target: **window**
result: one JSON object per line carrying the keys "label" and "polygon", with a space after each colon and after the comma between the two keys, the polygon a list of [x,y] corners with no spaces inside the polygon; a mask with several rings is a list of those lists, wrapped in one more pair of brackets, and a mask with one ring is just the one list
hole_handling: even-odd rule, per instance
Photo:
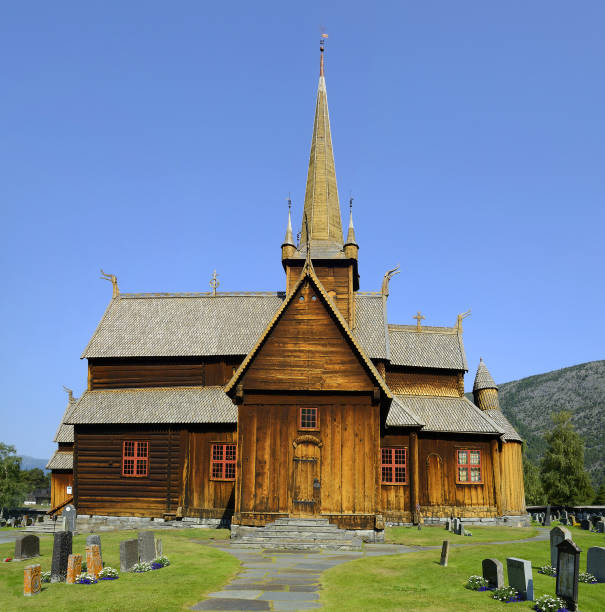
{"label": "window", "polygon": [[218,443],[212,444],[211,467],[211,479],[216,480],[235,480],[236,470],[236,444],[231,444]]}
{"label": "window", "polygon": [[148,475],[148,442],[134,441],[123,441],[123,460],[122,475],[132,477],[142,477]]}
{"label": "window", "polygon": [[457,483],[464,483],[473,484],[476,483],[482,483],[481,464],[481,450],[462,449],[464,450],[457,450]]}
{"label": "window", "polygon": [[311,408],[300,408],[299,415],[299,429],[304,430],[316,430],[319,428],[318,423],[318,410],[315,406]]}
{"label": "window", "polygon": [[383,484],[407,484],[407,448],[381,448],[382,457],[381,468],[381,480]]}

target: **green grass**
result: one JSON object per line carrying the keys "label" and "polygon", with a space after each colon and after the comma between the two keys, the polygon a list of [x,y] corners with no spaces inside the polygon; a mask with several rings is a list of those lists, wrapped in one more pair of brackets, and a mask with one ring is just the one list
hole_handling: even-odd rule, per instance
{"label": "green grass", "polygon": [[448,539],[457,544],[472,544],[478,542],[486,542],[509,541],[534,537],[540,532],[536,528],[522,528],[502,527],[472,526],[468,528],[473,536],[457,536],[448,532],[442,527],[424,527],[420,530],[415,527],[397,527],[387,528],[385,532],[385,539],[387,543],[402,544],[413,546],[426,546],[441,545],[444,539]]}
{"label": "green grass", "polygon": [[[67,610],[122,611],[132,612],[142,610],[148,611],[183,610],[203,599],[206,593],[218,590],[239,570],[239,561],[230,555],[210,547],[202,546],[194,541],[229,538],[229,530],[186,529],[177,531],[157,530],[156,537],[162,538],[164,554],[171,560],[171,565],[162,569],[142,574],[123,573],[118,581],[101,581],[94,585],[42,584],[42,593],[30,598],[23,597],[23,568],[30,563],[40,563],[43,571],[51,570],[52,536],[40,536],[41,557],[23,562],[0,563],[0,611],[5,612],[16,610],[39,610],[63,612]],[[103,559],[106,564],[119,570],[119,541],[136,537],[136,531],[101,532]],[[84,553],[86,535],[74,536],[73,553]],[[0,544],[0,558],[14,555],[14,543]]]}
{"label": "green grass", "polygon": [[[492,557],[500,559],[506,568],[506,557],[521,557],[532,561],[536,597],[545,594],[555,594],[555,579],[537,573],[539,567],[550,562],[549,542],[541,542],[470,546],[451,549],[448,567],[441,567],[439,563],[440,551],[435,550],[383,557],[368,557],[332,568],[322,575],[321,599],[326,611],[359,610],[394,610],[444,612],[529,611],[533,605],[529,602],[514,604],[504,604],[491,599],[488,593],[470,591],[464,588],[467,578],[475,573],[481,575],[481,561],[485,558]],[[579,584],[579,607],[582,612],[602,612],[605,608],[605,584],[591,585]],[[580,571],[586,570],[586,552],[589,547],[603,545],[603,537],[573,528],[572,532],[575,541],[583,551],[580,564]],[[452,535],[451,540],[464,539]],[[499,528],[486,528],[497,532]],[[474,540],[475,536],[463,540]]]}

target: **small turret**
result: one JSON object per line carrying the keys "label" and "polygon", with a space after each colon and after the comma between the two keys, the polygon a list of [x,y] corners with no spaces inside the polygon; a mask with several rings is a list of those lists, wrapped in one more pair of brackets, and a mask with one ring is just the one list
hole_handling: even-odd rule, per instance
{"label": "small turret", "polygon": [[474,382],[473,389],[474,402],[481,410],[500,409],[498,394],[498,388],[485,364],[481,357]]}
{"label": "small turret", "polygon": [[344,249],[345,257],[352,259],[358,259],[358,255],[359,247],[356,241],[352,213],[352,206],[353,198],[351,198],[349,203],[350,207],[350,215],[347,238],[344,245]]}
{"label": "small turret", "polygon": [[286,259],[292,256],[296,251],[296,246],[294,243],[292,228],[291,217],[291,201],[292,200],[288,199],[288,220],[286,232],[284,242],[281,246],[282,250],[282,260]]}

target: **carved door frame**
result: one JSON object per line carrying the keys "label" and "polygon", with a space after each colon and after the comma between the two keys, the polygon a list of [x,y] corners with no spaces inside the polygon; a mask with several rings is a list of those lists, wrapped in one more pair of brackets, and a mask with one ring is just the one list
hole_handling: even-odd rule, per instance
{"label": "carved door frame", "polygon": [[[315,436],[307,434],[298,436],[293,442],[294,451],[292,457],[292,475],[291,514],[302,516],[315,516],[319,514],[321,509],[321,448],[324,444]],[[314,463],[313,477],[312,496],[308,499],[295,499],[298,484],[297,477],[301,476],[303,463]],[[297,449],[303,444],[310,444],[317,447],[317,457],[303,457],[297,456]]]}

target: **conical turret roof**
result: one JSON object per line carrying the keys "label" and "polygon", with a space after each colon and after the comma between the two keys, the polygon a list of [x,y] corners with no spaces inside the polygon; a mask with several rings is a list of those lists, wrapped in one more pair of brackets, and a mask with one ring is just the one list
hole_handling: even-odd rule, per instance
{"label": "conical turret roof", "polygon": [[473,391],[476,391],[484,389],[496,389],[498,388],[493,379],[482,358],[480,358],[480,362],[477,371],[473,387]]}

